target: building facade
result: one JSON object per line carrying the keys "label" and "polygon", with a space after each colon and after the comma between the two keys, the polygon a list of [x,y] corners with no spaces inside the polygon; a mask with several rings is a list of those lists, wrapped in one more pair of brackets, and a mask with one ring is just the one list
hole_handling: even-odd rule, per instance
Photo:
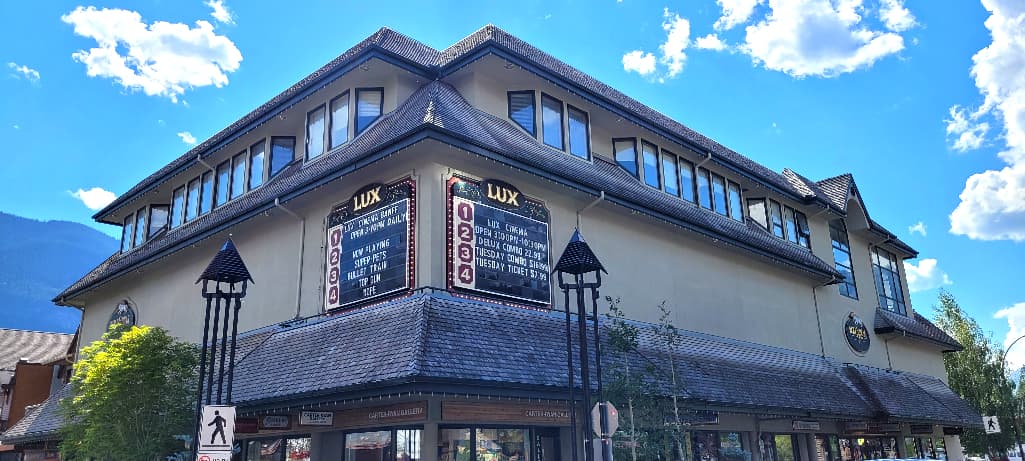
{"label": "building facade", "polygon": [[[947,388],[942,354],[961,347],[911,306],[902,262],[918,253],[873,219],[850,174],[814,181],[788,169],[778,173],[688,128],[495,27],[488,26],[442,51],[387,29],[381,30],[145,179],[95,215],[96,221],[123,226],[122,249],[54,299],[83,310],[83,344],[99,339],[113,318],[164,327],[185,340],[202,341],[203,306],[195,280],[229,235],[254,278],[241,307],[233,399],[243,416],[241,460],[570,460],[564,302],[551,267],[578,228],[609,271],[600,292],[613,298],[641,332],[636,353],[679,372],[680,386],[652,383],[652,393],[675,393],[692,417],[685,456],[703,460],[842,461],[899,457],[962,458],[957,436],[962,427],[979,425],[978,415]],[[665,351],[650,331],[664,301],[683,339]]]}

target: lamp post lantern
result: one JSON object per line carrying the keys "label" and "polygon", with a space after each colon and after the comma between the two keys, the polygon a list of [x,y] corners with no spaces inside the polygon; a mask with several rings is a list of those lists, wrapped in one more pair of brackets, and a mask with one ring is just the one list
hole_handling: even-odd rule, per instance
{"label": "lamp post lantern", "polygon": [[[206,307],[201,348],[199,378],[197,388],[195,434],[199,433],[202,404],[231,404],[238,321],[238,317],[242,300],[246,295],[247,286],[254,281],[231,239],[228,238],[195,283],[202,283],[202,296],[206,301]],[[198,444],[194,436],[192,450],[195,455]],[[217,387],[216,396],[213,393],[215,382]],[[213,322],[211,326],[211,314],[213,310]],[[229,340],[229,322],[231,327]]]}
{"label": "lamp post lantern", "polygon": [[601,446],[601,456],[604,461],[611,460],[610,434],[608,434],[608,419],[603,397],[600,342],[597,305],[598,289],[601,285],[601,273],[606,271],[580,233],[576,228],[554,269],[560,286],[564,293],[566,313],[568,379],[570,395],[573,460],[577,460],[576,449],[576,402],[573,384],[573,366],[569,300],[571,290],[576,293],[578,322],[579,354],[585,422],[583,426],[585,449],[583,458],[587,461],[594,461],[594,449],[590,432],[593,425],[591,418],[591,387],[586,320],[587,316],[585,298],[585,291],[589,290],[592,303],[593,327],[593,338],[598,397]]}

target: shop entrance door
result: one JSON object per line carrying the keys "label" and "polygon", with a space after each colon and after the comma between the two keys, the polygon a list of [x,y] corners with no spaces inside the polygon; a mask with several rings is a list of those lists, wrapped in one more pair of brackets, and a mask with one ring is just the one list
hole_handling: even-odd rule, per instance
{"label": "shop entrance door", "polygon": [[559,437],[559,430],[556,428],[543,428],[534,430],[535,461],[560,461],[560,455],[561,447]]}

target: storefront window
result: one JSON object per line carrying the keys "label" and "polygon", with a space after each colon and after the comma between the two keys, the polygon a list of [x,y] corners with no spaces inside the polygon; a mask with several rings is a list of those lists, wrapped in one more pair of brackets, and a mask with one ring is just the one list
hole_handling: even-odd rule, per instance
{"label": "storefront window", "polygon": [[764,433],[759,435],[759,439],[758,441],[760,456],[762,461],[777,461],[776,459],[774,445],[774,435]]}
{"label": "storefront window", "polygon": [[719,452],[720,456],[723,461],[751,461],[751,455],[750,451],[745,450],[742,434],[739,432],[719,432]]}
{"label": "storefront window", "polygon": [[291,439],[287,439],[285,457],[285,461],[311,461],[311,456],[310,452],[311,444],[311,438],[293,438]]}
{"label": "storefront window", "polygon": [[534,449],[542,451],[546,445],[552,450],[557,450],[558,444],[557,436],[553,436],[542,430],[532,431],[526,428],[456,428],[454,429],[440,429],[438,442],[439,452],[439,461],[534,461]]}
{"label": "storefront window", "polygon": [[394,459],[394,454],[392,450],[392,435],[391,431],[378,431],[374,432],[352,433],[346,435],[345,452],[344,460],[348,461],[382,461]]}
{"label": "storefront window", "polygon": [[473,446],[471,442],[471,429],[443,429],[439,430],[439,461],[472,461],[473,457]]}
{"label": "storefront window", "polygon": [[935,454],[934,459],[946,461],[947,460],[947,456],[945,448],[945,441],[943,437],[936,437],[934,440],[934,444]]}
{"label": "storefront window", "polygon": [[696,461],[718,461],[719,457],[719,440],[716,432],[712,431],[695,431],[693,437],[693,441],[694,457]]}
{"label": "storefront window", "polygon": [[420,461],[421,430],[396,430],[396,461]]}
{"label": "storefront window", "polygon": [[477,429],[477,461],[524,461],[529,460],[530,446],[528,442],[528,431],[524,429]]}
{"label": "storefront window", "polygon": [[789,434],[778,434],[774,436],[775,454],[775,461],[798,461],[798,457],[795,452],[794,436]]}
{"label": "storefront window", "polygon": [[274,439],[272,440],[266,440],[250,441],[247,443],[246,458],[247,461],[281,461],[283,439]]}
{"label": "storefront window", "polygon": [[923,458],[923,454],[921,448],[921,438],[911,437],[904,437],[904,445],[906,457],[911,458]]}
{"label": "storefront window", "polygon": [[815,437],[816,445],[816,453],[818,461],[840,461],[839,447],[838,440],[836,436],[819,435]]}

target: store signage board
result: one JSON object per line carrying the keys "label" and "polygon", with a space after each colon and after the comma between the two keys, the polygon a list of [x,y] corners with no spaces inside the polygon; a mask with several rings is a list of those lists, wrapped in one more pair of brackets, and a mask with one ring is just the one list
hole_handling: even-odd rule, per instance
{"label": "store signage board", "polygon": [[819,421],[813,421],[793,420],[792,425],[793,430],[798,431],[817,431],[821,429]]}
{"label": "store signage board", "polygon": [[449,286],[458,291],[497,296],[519,302],[544,305],[551,305],[549,212],[542,202],[525,196],[512,185],[498,180],[474,181],[456,176],[449,180],[449,221],[448,226],[449,252]]}
{"label": "store signage board", "polygon": [[126,299],[116,306],[108,322],[108,329],[114,325],[122,325],[130,327],[136,325],[136,314],[130,303]]}
{"label": "store signage board", "polygon": [[412,276],[413,235],[415,218],[415,189],[412,181],[407,179],[390,185],[372,184],[357,191],[349,201],[335,207],[329,215],[326,248],[327,266],[325,276],[325,309],[333,309],[375,299],[411,288]]}
{"label": "store signage board", "polygon": [[407,402],[383,406],[365,407],[341,410],[335,413],[334,426],[340,428],[376,426],[398,423],[418,422],[427,420],[427,401],[417,401],[415,402]]}
{"label": "store signage board", "polygon": [[209,452],[213,453],[226,452],[230,454],[234,441],[235,407],[222,405],[205,405],[202,409],[197,453]]}
{"label": "store signage board", "polygon": [[991,434],[1000,433],[1001,431],[999,420],[997,416],[982,416],[983,423],[986,434]]}
{"label": "store signage board", "polygon": [[847,316],[844,325],[844,331],[845,337],[849,346],[856,354],[863,355],[869,350],[871,343],[869,331],[863,321],[854,312],[850,312]]}
{"label": "store signage board", "polygon": [[235,434],[244,433],[258,433],[259,425],[259,419],[254,417],[238,417],[235,421]]}
{"label": "store signage board", "polygon": [[301,426],[332,426],[334,423],[334,412],[310,411],[300,411],[299,424]]}
{"label": "store signage board", "polygon": [[259,418],[259,429],[291,429],[291,417],[288,415],[264,415]]}

